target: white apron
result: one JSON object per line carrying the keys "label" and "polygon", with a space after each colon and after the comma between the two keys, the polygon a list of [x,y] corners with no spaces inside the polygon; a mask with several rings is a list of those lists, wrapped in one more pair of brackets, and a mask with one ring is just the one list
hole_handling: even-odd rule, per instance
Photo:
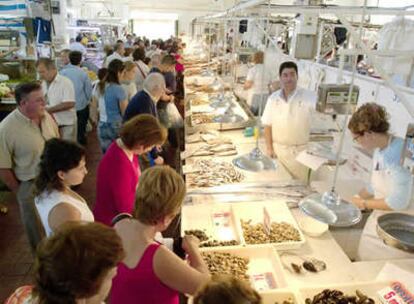
{"label": "white apron", "polygon": [[[376,229],[378,217],[384,214],[394,212],[392,211],[386,211],[374,210],[369,217],[363,230],[358,248],[358,255],[359,259],[364,261],[371,260],[399,259],[410,258],[414,258],[414,254],[386,245],[378,235]],[[374,190],[374,195],[376,199],[386,198],[390,194],[392,190],[389,182],[391,173],[386,169],[384,170],[374,170],[371,179],[371,183]],[[407,211],[404,212],[412,213],[413,204],[413,200],[412,198],[410,206]]]}
{"label": "white apron", "polygon": [[247,97],[246,103],[247,103],[250,108],[252,104],[252,101],[254,93],[253,90],[254,92],[253,88],[251,88],[247,90],[246,99]]}
{"label": "white apron", "polygon": [[292,103],[288,102],[279,105],[277,113],[274,113],[275,117],[272,126],[273,147],[280,163],[284,165],[293,178],[307,182],[308,176],[309,168],[296,161],[296,159],[299,153],[306,149],[307,144],[309,140],[311,119],[311,115],[310,108],[306,106],[303,102],[296,102]]}

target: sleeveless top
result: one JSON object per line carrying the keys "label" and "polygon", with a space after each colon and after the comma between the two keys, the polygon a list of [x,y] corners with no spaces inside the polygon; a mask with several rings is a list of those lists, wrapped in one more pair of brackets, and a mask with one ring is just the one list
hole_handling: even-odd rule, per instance
{"label": "sleeveless top", "polygon": [[48,218],[50,211],[58,204],[64,202],[69,204],[76,208],[80,213],[81,217],[81,221],[93,222],[94,218],[93,214],[89,208],[85,201],[76,198],[72,196],[57,190],[49,191],[45,191],[38,196],[35,197],[35,204],[40,217],[42,223],[45,230],[46,236],[50,236],[52,234],[52,230],[49,225]]}
{"label": "sleeveless top", "polygon": [[135,268],[131,269],[121,262],[118,266],[118,270],[117,274],[113,280],[110,303],[113,304],[146,303],[179,304],[179,293],[162,283],[155,273],[153,267],[153,261],[155,253],[161,245],[157,243],[155,243],[148,246],[145,250],[140,260]]}

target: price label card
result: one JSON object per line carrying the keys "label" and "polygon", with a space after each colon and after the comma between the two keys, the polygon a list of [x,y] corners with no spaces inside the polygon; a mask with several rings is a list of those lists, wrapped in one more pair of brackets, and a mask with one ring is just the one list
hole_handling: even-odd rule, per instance
{"label": "price label card", "polygon": [[383,304],[407,304],[414,303],[414,295],[411,294],[402,284],[398,282],[394,282],[389,286],[378,291],[378,295],[380,300]]}
{"label": "price label card", "polygon": [[263,291],[271,289],[275,289],[277,286],[272,273],[268,272],[260,274],[252,275],[251,274],[250,279],[252,284],[257,291]]}
{"label": "price label card", "polygon": [[217,212],[212,214],[213,222],[214,227],[217,228],[221,228],[219,227],[226,228],[230,227],[230,212]]}

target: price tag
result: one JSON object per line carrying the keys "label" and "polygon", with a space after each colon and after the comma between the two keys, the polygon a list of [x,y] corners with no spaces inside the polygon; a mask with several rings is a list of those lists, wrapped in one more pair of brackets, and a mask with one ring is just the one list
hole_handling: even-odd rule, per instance
{"label": "price tag", "polygon": [[226,228],[230,227],[230,212],[215,212],[217,213],[213,213],[212,218],[213,216],[213,224],[215,228],[219,228],[221,227]]}
{"label": "price tag", "polygon": [[263,291],[271,289],[275,289],[277,286],[272,273],[268,272],[260,274],[252,275],[251,274],[250,279],[252,284],[257,291]]}
{"label": "price tag", "polygon": [[402,284],[398,282],[395,282],[390,285],[377,292],[380,300],[383,304],[409,304],[414,303],[414,297]]}
{"label": "price tag", "polygon": [[263,223],[265,231],[269,236],[271,232],[271,221],[270,216],[266,208],[267,207],[263,207]]}

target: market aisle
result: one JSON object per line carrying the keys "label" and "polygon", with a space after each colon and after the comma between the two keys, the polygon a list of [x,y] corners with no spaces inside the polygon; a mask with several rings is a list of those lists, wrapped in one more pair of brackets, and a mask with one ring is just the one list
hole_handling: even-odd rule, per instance
{"label": "market aisle", "polygon": [[[8,215],[0,215],[0,303],[3,303],[6,298],[18,287],[26,284],[30,284],[31,280],[31,273],[33,266],[33,258],[30,251],[28,242],[24,233],[23,227],[20,220],[18,204],[12,195],[8,195],[4,198],[9,210]],[[96,132],[94,131],[89,133],[88,137],[87,158],[87,164],[88,174],[85,178],[84,183],[77,188],[76,190],[88,203],[91,208],[95,201],[95,189],[96,171],[101,155]]]}

